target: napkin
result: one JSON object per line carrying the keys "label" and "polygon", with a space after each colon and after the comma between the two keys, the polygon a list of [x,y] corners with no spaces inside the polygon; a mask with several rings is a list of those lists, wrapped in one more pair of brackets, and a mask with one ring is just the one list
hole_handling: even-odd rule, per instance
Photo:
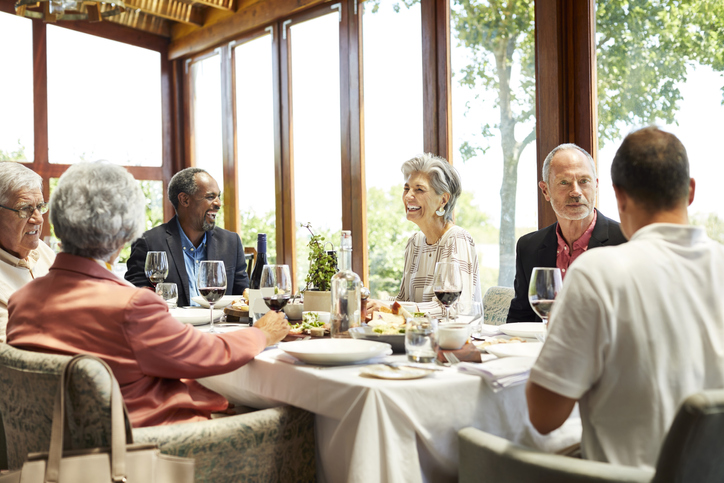
{"label": "napkin", "polygon": [[495,393],[507,387],[513,386],[524,382],[528,379],[529,373],[536,359],[531,357],[506,357],[479,364],[463,362],[457,364],[458,371],[463,373],[480,376],[490,385]]}
{"label": "napkin", "polygon": [[504,333],[498,328],[500,327],[496,325],[484,324],[480,324],[480,335],[484,337],[490,337],[498,335],[502,335]]}

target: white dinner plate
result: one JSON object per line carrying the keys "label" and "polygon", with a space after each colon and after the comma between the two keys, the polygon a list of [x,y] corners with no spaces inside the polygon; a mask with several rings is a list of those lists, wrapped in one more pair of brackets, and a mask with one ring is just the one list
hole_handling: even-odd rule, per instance
{"label": "white dinner plate", "polygon": [[[229,305],[236,300],[240,299],[242,297],[239,295],[225,295],[213,305],[215,309],[220,309],[225,307]],[[196,296],[190,299],[197,303],[202,307],[208,309],[210,304],[201,296]]]}
{"label": "white dinner plate", "polygon": [[510,323],[499,326],[500,331],[507,335],[515,337],[536,338],[536,335],[546,335],[546,326],[541,322],[521,322],[519,323]]}
{"label": "white dinner plate", "polygon": [[424,369],[405,366],[400,366],[395,368],[380,364],[375,364],[373,365],[367,366],[360,370],[360,375],[382,379],[401,380],[416,379],[428,376],[436,371],[433,370]]}
{"label": "white dinner plate", "polygon": [[[169,310],[170,314],[180,322],[195,325],[203,325],[209,323],[209,309],[195,308],[177,308]],[[223,310],[214,310],[213,312],[215,321],[222,317],[224,313]]]}
{"label": "white dinner plate", "polygon": [[303,341],[285,342],[279,344],[279,349],[308,364],[327,365],[341,365],[358,363],[376,357],[392,354],[391,346],[385,343],[354,339],[315,339]]}
{"label": "white dinner plate", "polygon": [[500,358],[505,357],[513,357],[517,356],[537,358],[544,343],[538,342],[524,342],[522,343],[500,344],[490,345],[486,347],[487,352]]}

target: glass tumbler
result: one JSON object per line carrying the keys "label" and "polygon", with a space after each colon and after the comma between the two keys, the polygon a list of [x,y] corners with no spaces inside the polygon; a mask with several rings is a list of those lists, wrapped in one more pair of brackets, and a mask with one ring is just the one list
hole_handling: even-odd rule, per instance
{"label": "glass tumbler", "polygon": [[156,294],[166,301],[170,308],[175,308],[177,303],[178,295],[178,291],[176,283],[169,283],[164,282],[156,284]]}
{"label": "glass tumbler", "polygon": [[405,347],[407,355],[409,361],[414,362],[428,363],[434,362],[437,355],[438,347],[438,323],[437,319],[426,317],[420,317],[408,318],[405,336]]}

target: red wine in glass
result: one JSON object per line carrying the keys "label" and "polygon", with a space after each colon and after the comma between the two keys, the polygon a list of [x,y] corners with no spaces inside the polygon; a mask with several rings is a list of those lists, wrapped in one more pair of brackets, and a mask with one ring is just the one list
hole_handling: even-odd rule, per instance
{"label": "red wine in glass", "polygon": [[284,295],[278,294],[280,295],[275,295],[268,297],[263,297],[264,301],[269,308],[277,312],[281,311],[288,302],[291,296],[287,295]]}
{"label": "red wine in glass", "polygon": [[225,293],[226,289],[225,287],[207,287],[203,288],[200,288],[199,291],[200,294],[205,300],[211,304],[215,304],[217,302],[222,298]]}
{"label": "red wine in glass", "polygon": [[448,291],[442,290],[444,291],[436,291],[434,292],[437,299],[444,305],[448,307],[455,303],[461,295],[462,291]]}

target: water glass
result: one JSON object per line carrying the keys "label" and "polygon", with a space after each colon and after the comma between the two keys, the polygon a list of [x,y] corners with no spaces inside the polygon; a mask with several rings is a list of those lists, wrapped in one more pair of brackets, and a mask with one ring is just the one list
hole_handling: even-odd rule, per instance
{"label": "water glass", "polygon": [[176,283],[168,283],[164,282],[156,284],[156,294],[166,301],[170,308],[175,308],[177,303],[178,295],[178,291]]}
{"label": "water glass", "polygon": [[408,318],[405,336],[405,347],[407,355],[409,361],[427,363],[432,362],[436,359],[438,348],[438,324],[437,319],[426,317],[420,317]]}

